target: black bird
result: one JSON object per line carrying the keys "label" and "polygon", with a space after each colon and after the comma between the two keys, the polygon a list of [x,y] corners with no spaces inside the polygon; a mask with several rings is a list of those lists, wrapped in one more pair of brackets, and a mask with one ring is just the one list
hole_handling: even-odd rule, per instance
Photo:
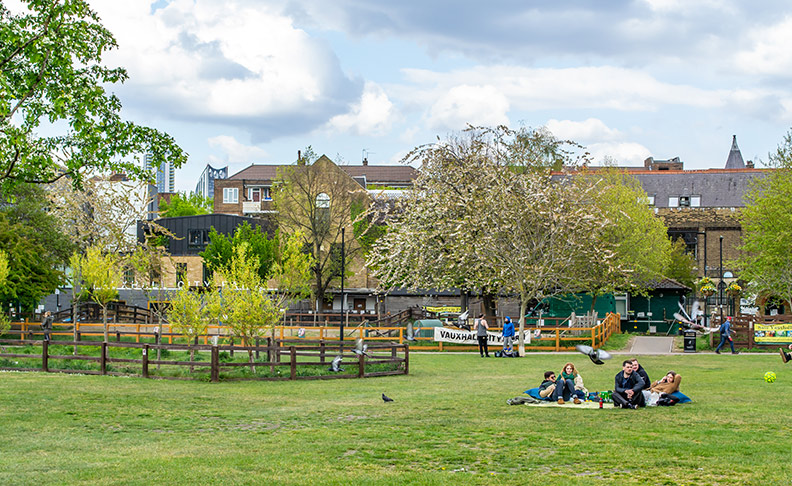
{"label": "black bird", "polygon": [[339,372],[344,371],[344,369],[340,367],[343,358],[340,354],[333,359],[333,360],[329,369],[330,371],[335,372]]}
{"label": "black bird", "polygon": [[382,397],[383,401],[387,403],[388,402],[392,402],[395,401],[391,398],[387,396],[383,393],[382,392]]}

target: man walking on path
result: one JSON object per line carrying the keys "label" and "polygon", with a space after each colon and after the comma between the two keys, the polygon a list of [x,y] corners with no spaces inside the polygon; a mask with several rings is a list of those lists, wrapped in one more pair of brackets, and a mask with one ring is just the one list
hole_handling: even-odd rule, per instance
{"label": "man walking on path", "polygon": [[727,341],[728,340],[731,350],[732,354],[739,354],[734,348],[733,340],[731,336],[731,316],[726,316],[725,321],[721,325],[719,329],[721,340],[715,351],[716,354],[720,354],[720,350]]}

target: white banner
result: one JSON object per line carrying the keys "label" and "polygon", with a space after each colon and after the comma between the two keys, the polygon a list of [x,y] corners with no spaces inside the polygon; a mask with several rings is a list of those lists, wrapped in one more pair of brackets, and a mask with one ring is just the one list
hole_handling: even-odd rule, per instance
{"label": "white banner", "polygon": [[[444,342],[464,344],[478,344],[476,332],[442,327],[434,327],[434,341],[439,342]],[[487,340],[489,345],[503,346],[503,336],[499,333],[487,332]],[[525,344],[531,344],[531,332],[526,330],[524,333]],[[515,333],[514,340],[515,346],[518,341],[518,337]]]}

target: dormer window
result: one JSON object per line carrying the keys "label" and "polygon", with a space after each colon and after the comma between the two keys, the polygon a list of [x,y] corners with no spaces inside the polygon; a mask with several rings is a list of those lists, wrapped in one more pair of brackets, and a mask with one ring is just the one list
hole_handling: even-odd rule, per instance
{"label": "dormer window", "polygon": [[688,196],[680,196],[678,199],[678,206],[681,207],[690,207],[690,197]]}

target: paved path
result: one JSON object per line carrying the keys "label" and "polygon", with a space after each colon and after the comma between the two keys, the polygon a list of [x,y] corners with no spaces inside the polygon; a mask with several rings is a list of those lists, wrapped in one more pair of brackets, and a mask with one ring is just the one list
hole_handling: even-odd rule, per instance
{"label": "paved path", "polygon": [[639,354],[643,355],[648,354],[667,354],[673,352],[674,338],[672,337],[650,336],[637,336],[633,341],[630,351],[631,354]]}

